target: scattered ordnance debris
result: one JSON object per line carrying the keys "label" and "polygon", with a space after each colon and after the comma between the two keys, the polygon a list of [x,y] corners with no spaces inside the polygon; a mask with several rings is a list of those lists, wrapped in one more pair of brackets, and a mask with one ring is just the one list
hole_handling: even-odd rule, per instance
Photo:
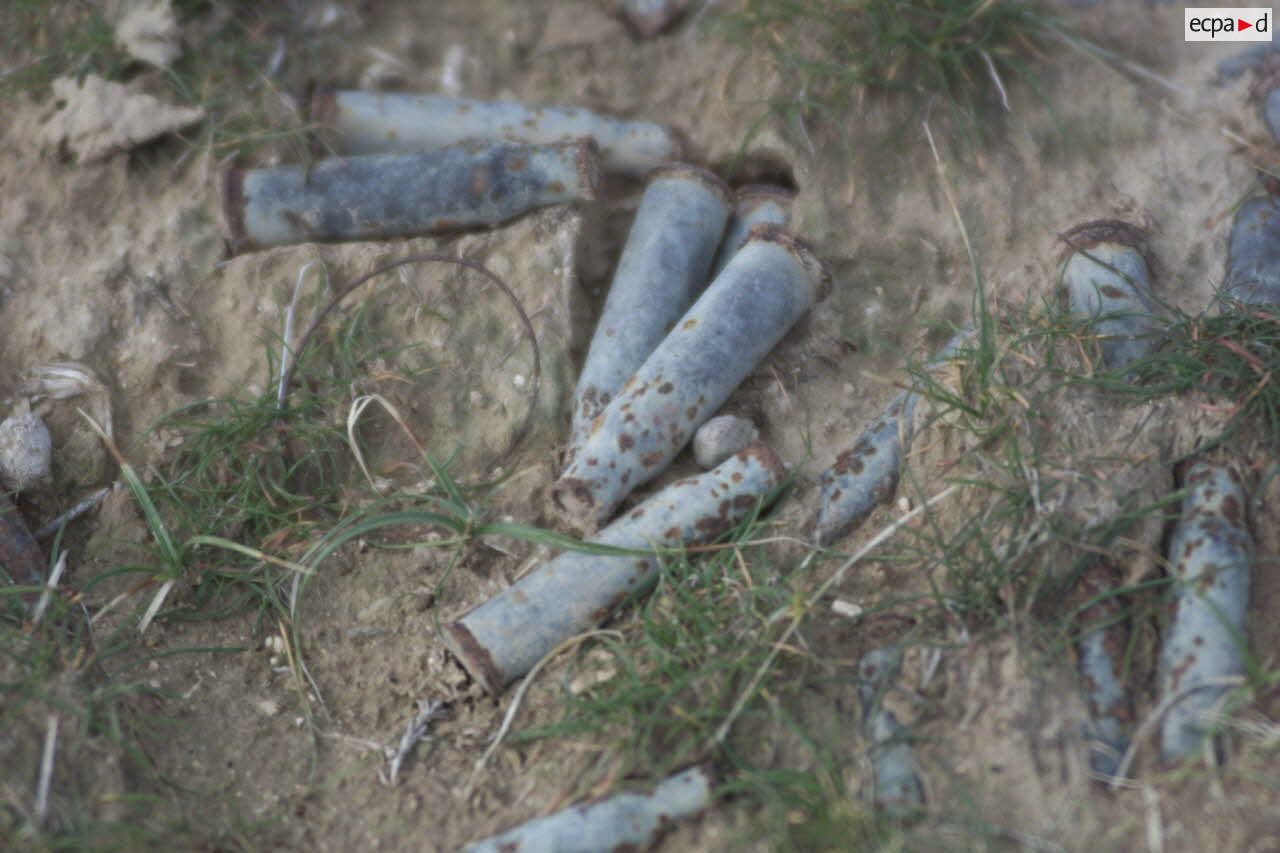
{"label": "scattered ordnance debris", "polygon": [[622,0],[622,6],[625,17],[641,38],[650,38],[658,34],[678,19],[689,5],[689,0]]}
{"label": "scattered ordnance debris", "polygon": [[900,671],[902,656],[899,647],[889,646],[870,651],[859,662],[857,687],[862,708],[864,733],[871,742],[870,757],[873,773],[873,802],[879,808],[900,815],[917,810],[924,804],[924,796],[907,730],[892,711],[884,707],[883,700],[892,687]]}
{"label": "scattered ordnance debris", "polygon": [[728,263],[732,256],[745,243],[752,228],[761,224],[772,224],[786,227],[790,226],[790,214],[795,195],[791,190],[775,185],[758,184],[742,187],[737,191],[734,211],[713,266],[712,277],[717,276]]}
{"label": "scattered ordnance debris", "polygon": [[581,141],[548,145],[471,142],[425,153],[360,156],[322,160],[312,165],[247,170],[232,168],[224,175],[223,210],[233,253],[270,246],[306,242],[387,238],[503,223],[538,207],[595,197],[598,183],[598,156],[591,142]]}
{"label": "scattered ordnance debris", "polygon": [[1123,610],[1119,598],[1113,593],[1120,574],[1108,560],[1101,560],[1085,571],[1080,581],[1083,592],[1093,601],[1080,613],[1079,622],[1086,630],[1077,644],[1078,666],[1090,719],[1085,731],[1091,770],[1100,777],[1114,777],[1129,744],[1129,731],[1133,715],[1131,698],[1121,678],[1127,631],[1123,624]]}
{"label": "scattered ordnance debris", "polygon": [[1275,42],[1268,44],[1261,44],[1253,45],[1237,54],[1222,60],[1218,63],[1217,70],[1218,77],[1223,81],[1236,79],[1267,61],[1273,54],[1280,50],[1280,42]]}
{"label": "scattered ordnance debris", "polygon": [[52,440],[49,431],[42,418],[31,411],[28,401],[22,400],[15,408],[14,412],[0,424],[0,482],[5,488],[15,491],[23,491],[48,476],[51,466]]}
{"label": "scattered ordnance debris", "polygon": [[1220,294],[1225,303],[1224,310],[1234,303],[1249,305],[1280,305],[1280,197],[1268,194],[1248,200],[1238,210],[1231,230],[1227,261],[1227,272]]}
{"label": "scattered ordnance debris", "polygon": [[39,548],[28,528],[7,496],[0,494],[0,566],[14,583],[37,586],[43,584],[46,571],[46,565]]}
{"label": "scattered ordnance debris", "polygon": [[695,460],[702,469],[712,469],[740,451],[758,438],[759,432],[751,421],[732,415],[720,415],[710,419],[700,427],[694,435],[693,448]]}
{"label": "scattered ordnance debris", "polygon": [[569,455],[570,459],[596,419],[620,388],[646,360],[678,320],[686,311],[705,282],[729,215],[730,201],[728,188],[713,174],[696,166],[672,165],[651,173],[619,261],[575,391]]}
{"label": "scattered ordnance debris", "polygon": [[311,120],[321,127],[321,140],[337,154],[418,153],[442,148],[464,141],[483,140],[493,142],[546,144],[590,138],[596,140],[604,170],[639,176],[681,155],[683,144],[672,129],[650,122],[625,120],[574,107],[535,106],[512,102],[475,100],[434,95],[340,91],[321,86],[312,96],[310,107]]}
{"label": "scattered ordnance debris", "polygon": [[1265,94],[1262,99],[1263,118],[1275,141],[1280,144],[1280,80],[1276,80],[1276,85]]}
{"label": "scattered ordnance debris", "polygon": [[1192,465],[1187,474],[1182,515],[1169,543],[1169,560],[1173,567],[1176,608],[1161,649],[1159,684],[1162,703],[1170,703],[1161,728],[1161,750],[1166,761],[1177,761],[1198,753],[1211,730],[1229,689],[1222,682],[1244,674],[1245,621],[1249,592],[1252,541],[1248,530],[1246,497],[1238,474],[1229,466],[1202,462]]}
{"label": "scattered ordnance debris", "polygon": [[[849,532],[877,506],[891,498],[896,489],[903,459],[910,448],[915,408],[919,398],[919,387],[914,387],[893,399],[883,413],[865,429],[852,448],[840,454],[833,465],[820,475],[820,505],[814,533],[814,542],[821,547],[828,546]],[[927,365],[932,367],[955,357],[961,345],[973,333],[967,329],[956,334]]]}
{"label": "scattered ordnance debris", "polygon": [[1091,319],[1091,326],[1099,341],[1104,363],[1109,368],[1121,368],[1150,353],[1157,343],[1157,333],[1161,325],[1154,316],[1148,266],[1141,249],[1145,236],[1141,229],[1119,220],[1100,220],[1081,224],[1062,235],[1062,239],[1072,250],[1062,269],[1061,279],[1070,313]]}
{"label": "scattered ordnance debris", "polygon": [[713,415],[741,382],[830,285],[826,270],[805,243],[779,226],[761,225],[752,230],[749,240],[602,412],[553,488],[553,498],[571,522],[591,531],[606,522],[630,491],[661,473],[691,438],[696,428]]}
{"label": "scattered ordnance debris", "polygon": [[708,769],[696,767],[668,777],[660,783],[651,794],[621,793],[589,805],[577,805],[548,816],[536,819],[502,834],[468,845],[462,853],[598,853],[602,851],[636,851],[648,849],[675,820],[696,816],[709,805],[714,781]]}
{"label": "scattered ordnance debris", "polygon": [[[622,601],[651,587],[658,575],[657,556],[606,555],[569,551],[550,561],[445,629],[445,642],[469,673],[491,693],[499,693],[506,684],[528,672],[541,658],[565,640],[603,621]],[[673,483],[600,532],[590,543],[635,550],[676,547],[709,541],[749,514],[778,486],[786,470],[771,450],[758,442],[710,472]]]}

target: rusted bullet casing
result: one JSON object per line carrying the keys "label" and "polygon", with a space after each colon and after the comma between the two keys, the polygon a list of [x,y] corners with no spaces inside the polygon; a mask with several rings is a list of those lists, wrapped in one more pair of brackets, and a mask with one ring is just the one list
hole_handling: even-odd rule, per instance
{"label": "rusted bullet casing", "polygon": [[695,433],[828,286],[828,277],[821,263],[801,240],[777,226],[756,226],[746,244],[600,414],[553,489],[553,499],[572,521],[590,530],[606,522],[630,491],[661,473]]}
{"label": "rusted bullet casing", "polygon": [[232,249],[235,253],[270,246],[305,242],[373,239],[447,231],[465,227],[496,225],[539,207],[594,197],[599,183],[597,155],[590,141],[538,146],[500,143],[466,143],[432,152],[400,155],[377,155],[321,160],[310,167],[298,166],[248,170],[231,169],[224,175],[223,208]]}
{"label": "rusted bullet casing", "polygon": [[570,455],[585,437],[591,425],[622,385],[635,373],[688,308],[703,285],[729,215],[729,191],[722,181],[706,170],[694,166],[672,165],[651,173],[616,270],[578,382],[574,400]]}
{"label": "rusted bullet casing", "polygon": [[795,193],[780,186],[758,184],[744,187],[738,190],[733,214],[713,266],[712,276],[718,276],[736,251],[745,243],[752,228],[761,224],[770,224],[786,227],[790,226],[790,215]]}
{"label": "rusted bullet casing", "polygon": [[1280,305],[1280,198],[1269,194],[1246,201],[1238,210],[1231,230],[1227,262],[1227,275],[1220,291],[1226,309],[1232,302],[1248,305]]}
{"label": "rusted bullet casing", "polygon": [[884,706],[883,700],[897,679],[901,666],[901,650],[892,646],[873,650],[860,659],[858,670],[858,690],[862,708],[864,733],[871,743],[869,752],[873,774],[873,801],[877,807],[896,814],[905,814],[919,809],[924,803],[924,794],[907,728],[900,723],[895,714]]}
{"label": "rusted bullet casing", "polygon": [[[657,580],[657,557],[597,555],[567,551],[445,628],[445,642],[474,678],[495,694],[511,681],[527,673],[534,664],[563,641],[603,621],[625,598],[647,590]],[[629,549],[669,548],[704,542],[719,536],[749,513],[778,486],[786,470],[771,450],[758,441],[712,471],[673,483],[603,530],[591,542]]]}
{"label": "rusted bullet casing", "polygon": [[1245,494],[1238,475],[1228,466],[1198,463],[1189,468],[1181,517],[1169,543],[1169,561],[1173,567],[1176,608],[1162,645],[1159,680],[1162,702],[1183,695],[1165,714],[1161,731],[1161,750],[1166,761],[1177,761],[1196,754],[1215,725],[1214,718],[1229,687],[1209,683],[1244,674],[1245,618],[1248,603],[1252,541],[1247,527]]}
{"label": "rusted bullet casing", "polygon": [[622,5],[624,15],[640,37],[650,38],[658,34],[678,19],[685,12],[690,0],[623,0]]}
{"label": "rusted bullet casing", "polygon": [[1114,777],[1129,745],[1129,731],[1133,717],[1131,697],[1121,677],[1127,630],[1119,621],[1121,605],[1117,597],[1104,595],[1118,580],[1118,573],[1110,563],[1103,561],[1088,569],[1080,581],[1087,595],[1098,598],[1080,614],[1080,623],[1089,626],[1077,644],[1077,665],[1090,718],[1085,731],[1091,770],[1099,776]]}
{"label": "rusted bullet casing", "polygon": [[667,778],[649,794],[621,793],[592,804],[577,805],[548,816],[536,819],[497,836],[474,843],[464,848],[463,853],[597,853],[601,851],[636,851],[649,849],[673,821],[697,815],[709,805],[714,782],[709,771],[697,766]]}
{"label": "rusted bullet casing", "polygon": [[[910,448],[915,408],[919,398],[919,391],[914,388],[894,398],[884,412],[864,430],[852,448],[840,454],[833,465],[820,475],[819,510],[814,533],[814,542],[822,548],[830,545],[852,530],[877,506],[890,499],[896,490],[904,457]],[[955,335],[928,363],[932,367],[955,357],[961,346],[972,334],[972,329],[965,329]]]}
{"label": "rusted bullet casing", "polygon": [[1091,319],[1093,330],[1099,340],[1105,365],[1110,368],[1122,368],[1154,350],[1161,325],[1155,317],[1147,264],[1141,250],[1143,231],[1121,221],[1103,220],[1081,225],[1064,234],[1064,240],[1073,249],[1062,269],[1062,285],[1066,292],[1069,312]]}
{"label": "rusted bullet casing", "polygon": [[669,128],[650,122],[625,120],[574,107],[534,106],[514,102],[488,101],[423,94],[338,91],[322,86],[313,94],[310,107],[312,121],[320,127],[321,138],[338,154],[413,153],[441,148],[471,139],[508,143],[548,144],[591,138],[597,143],[605,171],[640,175],[681,155],[682,145],[679,136]]}

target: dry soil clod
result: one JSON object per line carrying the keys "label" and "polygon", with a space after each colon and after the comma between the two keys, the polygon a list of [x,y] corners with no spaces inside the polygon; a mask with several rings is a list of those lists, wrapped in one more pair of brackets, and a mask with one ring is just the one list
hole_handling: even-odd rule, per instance
{"label": "dry soil clod", "polygon": [[907,814],[924,806],[923,788],[916,769],[914,752],[908,739],[909,733],[893,712],[883,707],[883,700],[897,678],[901,665],[901,649],[891,646],[871,651],[862,658],[858,667],[858,690],[862,708],[864,733],[871,743],[870,756],[873,773],[873,799],[875,806],[895,814]]}
{"label": "dry soil clod", "polygon": [[597,418],[553,489],[553,498],[572,523],[591,531],[606,522],[629,492],[661,473],[692,437],[697,428],[711,416],[808,308],[824,293],[829,281],[826,271],[807,245],[783,228],[763,224],[753,229],[748,241]]}
{"label": "dry soil clod", "polygon": [[1072,250],[1063,267],[1061,278],[1070,313],[1089,319],[1100,344],[1105,365],[1109,368],[1122,368],[1151,352],[1157,342],[1157,334],[1161,325],[1155,317],[1147,263],[1141,251],[1142,231],[1126,223],[1115,221],[1099,221],[1082,224],[1064,234],[1063,239]]}
{"label": "dry soil clod", "polygon": [[[494,695],[525,673],[563,641],[603,621],[622,601],[651,587],[658,575],[657,556],[611,556],[570,551],[562,554],[445,628],[445,643],[473,677]],[[709,541],[722,534],[753,510],[778,486],[786,470],[772,451],[758,441],[714,470],[669,485],[593,537],[590,542],[628,549],[672,548]]]}
{"label": "dry soil clod", "polygon": [[294,166],[251,170],[231,169],[224,175],[223,208],[232,251],[241,252],[269,246],[318,241],[361,240],[413,235],[500,224],[536,208],[595,197],[599,180],[597,151],[589,140],[543,145],[472,142],[423,153],[371,155],[322,160],[310,167]]}
{"label": "dry soil clod", "polygon": [[548,144],[590,138],[596,141],[605,171],[640,175],[680,156],[683,148],[679,135],[667,127],[650,122],[626,120],[574,107],[528,105],[515,102],[479,100],[422,94],[339,91],[320,86],[312,96],[310,107],[312,121],[321,127],[321,140],[338,154],[415,153],[438,149],[469,140],[533,144]]}
{"label": "dry soil clod", "polygon": [[783,187],[771,185],[759,184],[743,187],[738,190],[733,214],[713,267],[712,277],[717,276],[728,263],[734,253],[744,245],[752,228],[761,224],[770,224],[786,227],[790,226],[791,208],[796,193]]}
{"label": "dry soil clod", "polygon": [[1250,200],[1241,206],[1237,213],[1231,230],[1227,262],[1227,272],[1220,294],[1226,304],[1235,303],[1247,305],[1280,305],[1280,197],[1265,195]]}
{"label": "dry soil clod", "polygon": [[678,319],[685,313],[705,281],[729,215],[729,191],[720,179],[704,169],[686,165],[674,165],[655,170],[649,178],[610,287],[602,313],[581,372],[575,393],[569,455],[573,454],[610,400],[651,354]]}
{"label": "dry soil clod", "polygon": [[666,778],[649,794],[621,793],[592,804],[574,806],[551,815],[536,819],[499,835],[468,845],[462,853],[589,853],[635,851],[648,849],[674,821],[697,815],[709,805],[714,782],[710,771],[699,766]]}
{"label": "dry soil clod", "polygon": [[1205,738],[1215,727],[1215,717],[1229,688],[1220,685],[1223,679],[1244,675],[1245,619],[1248,601],[1252,544],[1246,516],[1247,499],[1237,473],[1228,466],[1200,462],[1189,468],[1181,517],[1169,542],[1169,562],[1173,566],[1176,608],[1162,645],[1159,680],[1162,702],[1172,702],[1164,718],[1161,731],[1161,746],[1164,759],[1171,762],[1191,757],[1201,749]]}

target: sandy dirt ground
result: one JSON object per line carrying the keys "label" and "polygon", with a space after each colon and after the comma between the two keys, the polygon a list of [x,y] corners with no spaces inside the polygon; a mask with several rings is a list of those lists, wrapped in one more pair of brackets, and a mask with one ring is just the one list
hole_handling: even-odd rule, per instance
{"label": "sandy dirt ground", "polygon": [[[638,194],[619,184],[597,205],[545,210],[493,231],[449,238],[283,248],[226,258],[218,202],[218,155],[173,142],[76,166],[41,141],[54,104],[24,98],[6,105],[0,134],[0,392],[16,401],[20,376],[36,364],[71,360],[90,365],[108,388],[117,441],[140,468],[173,451],[182,436],[146,431],[162,414],[199,398],[269,388],[266,342],[277,340],[297,270],[321,259],[332,281],[347,280],[383,259],[437,250],[480,261],[506,279],[534,322],[544,368],[531,432],[512,456],[503,453],[527,405],[530,352],[508,300],[452,268],[408,271],[376,296],[382,333],[425,343],[429,368],[408,387],[374,377],[363,390],[391,395],[434,446],[458,453],[462,481],[508,475],[488,500],[492,517],[556,528],[547,498],[563,448],[572,384]],[[798,188],[794,225],[832,269],[833,289],[734,394],[725,409],[751,418],[799,479],[770,526],[782,535],[805,536],[817,502],[816,477],[901,387],[904,361],[933,351],[971,314],[972,269],[919,117],[876,99],[850,103],[838,126],[786,127],[769,120],[752,137],[738,175],[727,171],[761,114],[761,99],[789,95],[767,62],[693,26],[641,43],[593,2],[443,2],[369,4],[341,22],[343,47],[326,58],[334,82],[355,86],[381,50],[401,60],[399,87],[436,92],[448,49],[461,44],[464,94],[574,104],[670,124],[687,134],[693,157],[738,182],[784,172]],[[176,787],[166,792],[200,825],[274,849],[446,850],[610,788],[617,770],[606,740],[568,735],[505,747],[477,777],[471,770],[508,706],[475,691],[438,642],[437,625],[490,597],[550,551],[519,541],[473,547],[434,597],[446,560],[427,547],[395,552],[349,546],[331,557],[307,587],[298,623],[301,645],[321,696],[299,689],[266,640],[278,627],[246,615],[208,623],[159,619],[145,639],[158,652],[221,647],[233,652],[157,655],[136,677],[155,690],[129,701],[139,748]],[[1266,144],[1246,80],[1217,84],[1214,64],[1230,51],[1181,42],[1181,8],[1116,2],[1069,13],[1165,82],[1153,82],[1056,44],[1045,58],[1040,97],[1016,83],[1009,115],[992,110],[982,144],[961,143],[938,127],[939,152],[997,312],[1053,300],[1063,230],[1086,220],[1118,216],[1149,228],[1154,285],[1162,300],[1193,314],[1208,306],[1223,270],[1232,207],[1256,185],[1251,144]],[[1147,785],[1149,749],[1139,754],[1136,783],[1112,795],[1089,781],[1078,732],[1084,714],[1068,660],[1030,660],[1011,636],[983,641],[941,632],[941,662],[910,655],[904,676],[916,693],[921,765],[930,801],[956,818],[931,836],[947,847],[1047,845],[1051,849],[1280,850],[1274,755],[1246,757],[1207,783],[1202,773]],[[852,791],[866,787],[850,662],[896,631],[887,619],[868,630],[825,615],[805,629],[816,661],[791,702],[813,738],[825,739]],[[1154,493],[1175,487],[1167,461],[1193,447],[1200,424],[1185,401],[1120,412],[1066,400],[1052,418],[1077,453],[1138,432],[1141,451],[1158,463],[1137,474]],[[54,483],[23,507],[40,520],[116,477],[116,466],[68,402],[44,404],[55,440]],[[127,493],[117,491],[77,531],[68,572],[73,582],[135,557],[147,532]],[[1276,494],[1254,508],[1260,541],[1250,643],[1264,668],[1277,663]],[[667,837],[662,850],[757,849],[749,806],[731,798]],[[373,746],[395,741],[420,698],[462,696],[390,788],[377,778],[385,760]],[[529,693],[516,727],[558,720],[562,685],[589,661],[557,662]],[[94,767],[81,787],[98,797],[131,790],[126,758],[104,752],[65,757],[69,768]],[[841,585],[841,598],[870,605],[882,589],[919,585],[893,564],[873,564]],[[751,747],[758,762],[783,767],[802,754],[783,736]],[[1135,678],[1139,717],[1154,703],[1153,651],[1144,649]],[[849,554],[898,512],[889,506],[836,548]],[[33,724],[11,759],[34,768],[40,730]],[[995,842],[966,840],[965,817],[1000,829]],[[928,455],[915,460],[919,495],[937,492]],[[1250,710],[1274,721],[1280,696]],[[108,584],[90,596],[98,606],[116,592]]]}

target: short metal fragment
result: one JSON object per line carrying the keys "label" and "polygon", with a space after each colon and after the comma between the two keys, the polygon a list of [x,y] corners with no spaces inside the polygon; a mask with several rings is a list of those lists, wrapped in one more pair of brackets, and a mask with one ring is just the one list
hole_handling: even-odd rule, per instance
{"label": "short metal fragment", "polygon": [[1226,276],[1220,292],[1226,311],[1233,304],[1280,306],[1280,196],[1264,195],[1245,202],[1237,212],[1231,231],[1228,251]]}
{"label": "short metal fragment", "polygon": [[1118,597],[1107,594],[1119,581],[1119,573],[1111,563],[1104,560],[1089,568],[1080,580],[1085,595],[1097,599],[1080,614],[1080,623],[1089,628],[1077,644],[1077,662],[1090,719],[1085,731],[1091,769],[1096,775],[1110,777],[1115,776],[1130,741],[1129,733],[1133,717],[1131,696],[1121,677],[1127,628],[1119,621],[1122,609]]}
{"label": "short metal fragment", "polygon": [[[567,639],[605,620],[622,601],[647,591],[657,579],[658,563],[655,556],[613,556],[567,551],[527,575],[512,586],[445,628],[445,643],[471,675],[491,693],[497,693]],[[786,469],[770,449],[758,442],[711,471],[670,484],[593,537],[590,542],[630,549],[669,548],[709,541],[722,534],[757,507],[780,483]]]}
{"label": "short metal fragment", "polygon": [[1062,269],[1062,285],[1067,294],[1068,308],[1073,314],[1089,318],[1100,344],[1105,365],[1110,368],[1122,368],[1152,352],[1157,342],[1157,334],[1162,325],[1155,316],[1147,263],[1141,250],[1144,234],[1139,228],[1120,221],[1100,220],[1075,227],[1062,236],[1072,251]]}
{"label": "short metal fragment", "polygon": [[647,850],[674,821],[695,816],[710,804],[714,781],[708,769],[696,767],[666,778],[649,794],[621,793],[591,804],[576,805],[546,817],[536,819],[499,835],[473,843],[465,848],[463,853],[592,853]]}
{"label": "short metal fragment", "polygon": [[616,270],[575,391],[569,455],[573,454],[597,417],[628,378],[636,372],[688,308],[703,285],[729,214],[729,191],[722,181],[707,170],[687,165],[671,165],[651,173]]}
{"label": "short metal fragment", "polygon": [[321,139],[338,154],[413,153],[438,149],[469,140],[511,143],[546,144],[592,138],[599,148],[603,170],[639,176],[681,156],[682,143],[675,131],[651,122],[626,120],[573,107],[539,106],[500,101],[488,101],[423,94],[340,91],[321,87],[312,96],[310,107],[312,121],[321,127]]}
{"label": "short metal fragment", "polygon": [[572,523],[591,531],[607,521],[630,491],[661,473],[692,437],[697,428],[710,417],[828,286],[827,271],[803,242],[778,226],[762,225],[754,228],[748,241],[597,418],[553,489],[553,498]]}
{"label": "short metal fragment", "polygon": [[448,231],[468,227],[497,225],[541,206],[594,198],[598,183],[598,156],[589,140],[551,145],[529,145],[475,142],[418,154],[386,154],[322,160],[310,167],[296,166],[249,170],[229,169],[223,179],[223,209],[232,251],[241,252],[269,246],[306,242],[373,239]]}
{"label": "short metal fragment", "polygon": [[1248,529],[1246,496],[1238,474],[1228,466],[1198,462],[1189,469],[1181,517],[1169,542],[1169,561],[1173,567],[1176,608],[1162,645],[1159,681],[1162,702],[1183,696],[1168,709],[1161,728],[1161,746],[1164,759],[1171,762],[1191,757],[1203,747],[1205,737],[1215,729],[1215,716],[1220,710],[1228,688],[1219,686],[1223,678],[1243,675],[1246,644],[1245,621],[1249,592],[1252,541]]}
{"label": "short metal fragment", "polygon": [[649,38],[657,35],[677,20],[685,11],[689,4],[689,0],[623,0],[622,6],[625,16],[640,37]]}
{"label": "short metal fragment", "polygon": [[876,806],[891,813],[902,815],[918,810],[924,803],[923,789],[917,770],[908,730],[898,720],[895,714],[883,706],[883,700],[897,678],[901,665],[901,650],[895,645],[874,650],[863,657],[858,665],[858,691],[862,706],[864,735],[871,741],[870,756],[873,772],[873,800]]}
{"label": "short metal fragment", "polygon": [[713,278],[721,272],[736,251],[744,245],[752,227],[762,224],[772,224],[789,228],[791,208],[796,193],[779,186],[762,184],[744,186],[737,191],[735,208],[711,272]]}

